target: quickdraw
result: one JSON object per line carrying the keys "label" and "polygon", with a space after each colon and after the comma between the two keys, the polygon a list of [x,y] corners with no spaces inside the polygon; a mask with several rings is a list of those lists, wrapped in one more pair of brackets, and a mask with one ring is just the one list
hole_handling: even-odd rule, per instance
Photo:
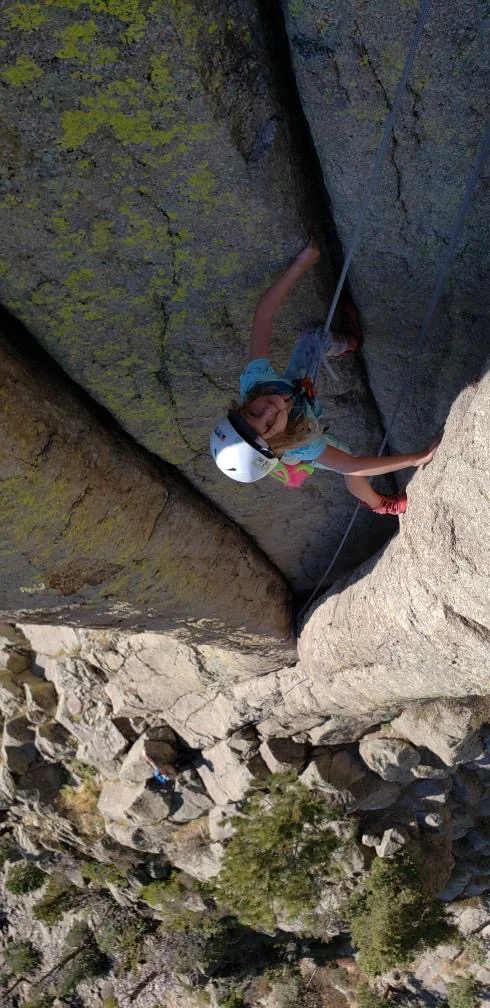
{"label": "quickdraw", "polygon": [[306,399],[311,406],[315,399],[316,394],[312,379],[308,377],[294,379],[294,385],[296,393],[301,393]]}

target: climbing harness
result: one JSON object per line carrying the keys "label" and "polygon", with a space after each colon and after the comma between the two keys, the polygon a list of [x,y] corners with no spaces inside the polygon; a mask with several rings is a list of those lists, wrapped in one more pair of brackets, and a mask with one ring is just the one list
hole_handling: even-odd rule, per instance
{"label": "climbing harness", "polygon": [[296,391],[303,394],[308,403],[312,405],[315,398],[315,394],[314,383],[310,377],[305,377],[303,378],[295,379],[293,383]]}
{"label": "climbing harness", "polygon": [[[488,156],[490,149],[490,121],[488,121],[460,202],[459,207],[451,228],[449,241],[440,260],[436,278],[415,345],[410,366],[407,372],[405,380],[402,384],[386,431],[377,454],[381,456],[391,433],[407,389],[414,383],[419,361],[425,340],[449,272],[462,228],[480,172]],[[359,501],[353,513],[337,549],[320,580],[299,612],[297,618],[299,622],[333,568],[351,531],[361,506]]]}
{"label": "climbing harness", "polygon": [[283,485],[291,489],[299,489],[310,475],[315,472],[315,468],[309,463],[305,462],[301,462],[291,465],[279,461],[278,465],[268,474]]}

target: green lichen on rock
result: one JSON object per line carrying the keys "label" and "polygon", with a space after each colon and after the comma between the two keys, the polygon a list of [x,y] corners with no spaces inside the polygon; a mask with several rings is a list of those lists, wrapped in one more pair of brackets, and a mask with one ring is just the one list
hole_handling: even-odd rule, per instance
{"label": "green lichen on rock", "polygon": [[7,83],[14,86],[19,87],[28,85],[43,77],[43,71],[32,57],[20,55],[13,65],[0,67],[0,77]]}
{"label": "green lichen on rock", "polygon": [[[75,12],[83,8],[88,9],[95,14],[103,14],[112,16],[126,25],[126,29],[124,34],[126,42],[134,42],[143,35],[146,26],[148,3],[142,3],[138,0],[46,0],[47,6],[62,8]],[[156,9],[161,6],[161,0],[151,6]]]}
{"label": "green lichen on rock", "polygon": [[[47,0],[41,6],[47,20],[40,32],[22,37],[23,52],[48,68],[41,96],[24,88],[13,94],[12,121],[18,134],[15,195],[1,202],[0,255],[11,267],[2,278],[5,304],[19,315],[54,357],[145,447],[180,467],[242,522],[243,498],[222,487],[207,458],[208,431],[218,410],[232,399],[245,348],[255,298],[302,240],[294,178],[288,162],[286,134],[269,74],[254,3],[213,5],[212,11],[193,0],[119,3],[99,0]],[[279,138],[247,161],[262,128],[276,120]],[[254,513],[250,529],[268,551],[258,496],[246,504]],[[28,233],[32,242],[29,262],[19,256],[19,233]],[[308,314],[320,317],[323,307],[307,285]],[[306,319],[295,319],[299,298],[289,316],[290,340]],[[283,501],[281,521],[290,510]]]}
{"label": "green lichen on rock", "polygon": [[94,20],[85,20],[87,21],[76,22],[67,26],[58,34],[63,45],[56,51],[56,55],[59,59],[74,60],[84,64],[89,58],[94,39],[97,32],[97,26]]}
{"label": "green lichen on rock", "polygon": [[40,3],[18,3],[13,6],[6,9],[5,14],[11,28],[17,29],[23,31],[30,31],[38,29],[47,19],[45,11]]}
{"label": "green lichen on rock", "polygon": [[[134,78],[129,78],[113,81],[103,88],[94,96],[83,97],[80,102],[81,108],[68,110],[62,113],[61,120],[63,135],[59,141],[61,148],[73,150],[81,146],[102,127],[111,128],[116,139],[124,146],[131,144],[148,144],[152,146],[168,145],[185,136],[186,131],[182,124],[173,123],[165,130],[156,124],[156,119],[162,118],[162,106],[168,90],[168,77],[165,77],[165,90],[153,87]],[[158,72],[153,81],[158,84]]]}

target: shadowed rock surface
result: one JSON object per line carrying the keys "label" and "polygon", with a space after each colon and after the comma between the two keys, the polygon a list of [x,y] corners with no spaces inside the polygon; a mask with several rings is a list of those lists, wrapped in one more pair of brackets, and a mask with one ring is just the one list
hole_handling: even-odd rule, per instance
{"label": "shadowed rock surface", "polygon": [[158,464],[90,411],[75,390],[41,359],[29,358],[3,339],[0,346],[2,379],[0,416],[2,445],[0,497],[2,576],[0,611],[42,622],[106,625],[174,630],[186,636],[192,628],[192,644],[209,641],[228,649],[230,662],[235,649],[250,653],[251,669],[277,667],[291,656],[289,595],[281,576],[244,535],[168,468]]}

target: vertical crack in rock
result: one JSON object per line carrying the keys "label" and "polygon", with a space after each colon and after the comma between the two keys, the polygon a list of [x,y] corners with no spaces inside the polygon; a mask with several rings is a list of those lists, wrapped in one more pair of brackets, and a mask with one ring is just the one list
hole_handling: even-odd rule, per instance
{"label": "vertical crack in rock", "polygon": [[[363,66],[368,68],[382,97],[387,113],[391,111],[392,103],[385,86],[363,41],[354,40],[354,46],[361,62]],[[389,154],[390,162],[394,171],[396,187],[396,200],[403,212],[406,221],[408,224],[408,211],[407,206],[402,194],[402,175],[400,166],[397,159],[398,141],[394,127],[391,129],[391,140]],[[357,34],[360,35],[360,29],[358,23],[354,21],[354,28]],[[412,111],[415,104],[415,100],[412,105]],[[402,237],[405,237],[402,230]]]}
{"label": "vertical crack in rock", "polygon": [[[270,65],[274,76],[280,104],[284,108],[289,127],[292,148],[296,151],[297,163],[295,167],[299,177],[300,191],[303,195],[304,208],[307,218],[315,222],[316,228],[323,233],[327,242],[335,271],[340,274],[344,258],[343,248],[337,232],[331,206],[331,202],[325,183],[320,160],[302,103],[294,72],[290,46],[281,0],[258,0],[258,9],[269,54]],[[362,381],[378,420],[380,429],[384,431],[384,421],[370,386],[366,369],[361,361],[359,365]],[[340,82],[340,70],[334,53],[329,51],[335,77]],[[346,97],[350,104],[351,98],[346,92]],[[384,91],[385,100],[388,105],[388,97]],[[345,286],[350,287],[347,278]],[[401,175],[399,185],[401,193]]]}
{"label": "vertical crack in rock", "polygon": [[264,36],[268,51],[271,70],[274,78],[279,102],[283,109],[288,123],[292,146],[296,153],[297,161],[295,167],[299,177],[300,191],[303,195],[304,209],[310,220],[319,219],[318,227],[324,232],[336,270],[340,272],[343,257],[341,245],[332,216],[329,196],[325,186],[322,169],[301,100],[293,68],[289,41],[280,0],[258,0],[258,12],[263,26]]}

